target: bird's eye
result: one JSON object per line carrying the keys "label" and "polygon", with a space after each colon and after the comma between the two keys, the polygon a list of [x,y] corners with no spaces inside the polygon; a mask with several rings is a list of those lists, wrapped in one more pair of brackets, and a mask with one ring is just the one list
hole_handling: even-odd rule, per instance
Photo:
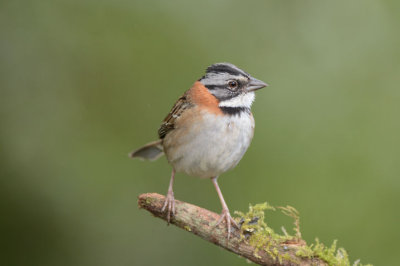
{"label": "bird's eye", "polygon": [[232,80],[228,82],[228,86],[232,89],[233,89],[237,88],[238,84],[238,82],[234,80]]}

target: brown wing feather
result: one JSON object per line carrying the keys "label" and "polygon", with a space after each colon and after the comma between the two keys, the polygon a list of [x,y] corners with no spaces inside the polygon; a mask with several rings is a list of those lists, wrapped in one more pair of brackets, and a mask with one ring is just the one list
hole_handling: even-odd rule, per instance
{"label": "brown wing feather", "polygon": [[166,136],[166,134],[175,128],[175,123],[176,121],[186,109],[192,108],[194,105],[188,101],[187,96],[188,93],[186,93],[181,97],[180,97],[173,107],[169,113],[165,118],[158,131],[159,138],[162,139]]}

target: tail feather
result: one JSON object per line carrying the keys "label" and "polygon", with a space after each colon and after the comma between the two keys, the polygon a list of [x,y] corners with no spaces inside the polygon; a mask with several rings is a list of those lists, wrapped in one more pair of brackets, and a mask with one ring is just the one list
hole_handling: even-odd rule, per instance
{"label": "tail feather", "polygon": [[129,156],[132,158],[137,158],[144,159],[152,161],[157,159],[163,155],[164,153],[163,151],[162,140],[159,140],[149,143],[142,147],[130,153]]}

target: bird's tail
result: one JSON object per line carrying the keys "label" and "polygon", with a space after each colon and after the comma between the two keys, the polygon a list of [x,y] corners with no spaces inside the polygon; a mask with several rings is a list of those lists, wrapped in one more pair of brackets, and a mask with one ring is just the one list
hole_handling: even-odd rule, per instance
{"label": "bird's tail", "polygon": [[159,140],[149,143],[142,147],[130,153],[129,156],[132,158],[137,158],[144,159],[152,161],[157,159],[163,155],[164,153],[162,144],[162,140]]}

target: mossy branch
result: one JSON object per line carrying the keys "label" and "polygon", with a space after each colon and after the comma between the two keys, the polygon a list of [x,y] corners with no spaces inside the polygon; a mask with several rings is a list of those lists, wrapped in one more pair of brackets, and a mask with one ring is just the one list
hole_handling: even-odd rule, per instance
{"label": "mossy branch", "polygon": [[[171,223],[206,240],[241,256],[259,265],[328,265],[329,263],[317,256],[315,256],[311,253],[302,256],[309,249],[305,249],[306,245],[305,241],[301,239],[299,235],[293,237],[289,236],[283,237],[271,232],[271,237],[263,237],[261,240],[259,235],[254,234],[254,225],[258,223],[261,217],[242,216],[242,220],[237,222],[242,225],[240,230],[235,230],[228,241],[227,236],[227,232],[224,222],[215,228],[215,225],[220,215],[210,211],[194,205],[176,200],[175,206],[176,210],[175,216],[171,219]],[[166,220],[166,215],[161,210],[165,197],[156,193],[147,193],[139,196],[138,201],[139,207],[147,210],[157,217]],[[269,207],[265,203],[264,207],[261,211]],[[286,212],[293,211],[284,207]]]}

